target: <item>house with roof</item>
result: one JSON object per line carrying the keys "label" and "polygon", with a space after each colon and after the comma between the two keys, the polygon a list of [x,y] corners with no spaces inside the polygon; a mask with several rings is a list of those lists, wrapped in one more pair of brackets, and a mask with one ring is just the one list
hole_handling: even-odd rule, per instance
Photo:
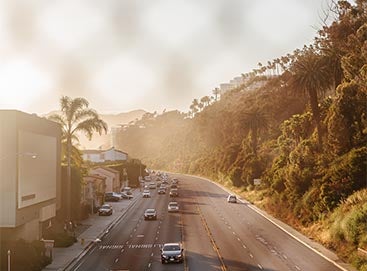
{"label": "house with roof", "polygon": [[86,161],[94,162],[95,163],[99,163],[109,161],[126,161],[128,158],[128,154],[125,152],[118,150],[113,147],[107,150],[83,150],[82,153],[83,159]]}
{"label": "house with roof", "polygon": [[106,181],[107,177],[99,175],[93,174],[89,174],[91,175],[84,176],[83,179],[81,193],[81,203],[87,204],[87,205],[91,206],[92,210],[92,211],[103,204],[104,195],[106,191]]}
{"label": "house with roof", "polygon": [[89,174],[105,178],[105,192],[120,192],[121,188],[120,179],[120,172],[114,169],[107,167],[103,166],[99,166],[90,170]]}

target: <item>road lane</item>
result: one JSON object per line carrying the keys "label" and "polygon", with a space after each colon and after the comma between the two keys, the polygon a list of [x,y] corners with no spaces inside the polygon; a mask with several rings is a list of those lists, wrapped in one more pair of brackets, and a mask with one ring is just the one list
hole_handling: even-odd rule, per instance
{"label": "road lane", "polygon": [[339,270],[338,267],[328,261],[284,232],[245,204],[230,204],[226,202],[227,193],[217,186],[209,182],[193,177],[186,176],[182,177],[195,193],[205,218],[218,246],[225,263],[228,270],[293,270],[297,271],[304,270],[332,271]]}
{"label": "road lane", "polygon": [[[180,180],[179,187],[180,197],[171,199],[168,194],[158,195],[156,190],[151,190],[152,198],[139,198],[136,204],[126,213],[124,218],[103,239],[102,243],[97,246],[79,263],[77,270],[173,270],[212,270],[257,271],[261,270],[276,271],[280,270],[303,271],[334,271],[339,269],[335,266],[290,236],[243,203],[231,204],[226,202],[227,193],[219,187],[212,183],[199,178],[187,176],[176,175]],[[185,259],[184,264],[168,264],[162,265],[160,261],[160,248],[162,244],[168,242],[183,242]],[[143,214],[146,208],[156,208],[158,213],[158,221],[144,221]],[[180,206],[180,213],[167,213],[167,206],[169,201],[178,201]]]}

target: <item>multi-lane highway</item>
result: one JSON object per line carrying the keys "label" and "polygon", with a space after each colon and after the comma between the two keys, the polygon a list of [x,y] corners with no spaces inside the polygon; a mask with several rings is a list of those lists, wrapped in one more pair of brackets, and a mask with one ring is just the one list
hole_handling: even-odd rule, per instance
{"label": "multi-lane highway", "polygon": [[[155,189],[151,189],[151,198],[138,197],[118,224],[74,266],[74,270],[196,270],[200,271],[213,270],[262,270],[273,271],[294,270],[327,271],[342,270],[283,231],[256,212],[245,203],[229,204],[226,200],[228,193],[212,183],[199,178],[175,175],[179,180],[179,197],[172,199],[168,194],[158,195]],[[183,244],[184,250],[184,264],[162,264],[160,260],[160,248],[162,244],[168,242],[179,242]],[[158,215],[157,221],[144,221],[144,211],[148,208],[156,208]],[[178,201],[180,206],[180,213],[167,213],[167,206],[170,201]]]}

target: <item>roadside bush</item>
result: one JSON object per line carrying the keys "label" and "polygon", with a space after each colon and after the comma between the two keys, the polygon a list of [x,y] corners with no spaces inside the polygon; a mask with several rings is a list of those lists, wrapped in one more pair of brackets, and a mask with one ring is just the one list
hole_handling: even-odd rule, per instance
{"label": "roadside bush", "polygon": [[11,270],[24,271],[38,271],[43,269],[47,265],[51,262],[50,258],[45,256],[45,250],[44,245],[42,241],[38,241],[28,242],[22,239],[15,241],[5,241],[1,242],[0,247],[1,258],[0,263],[0,271],[7,270],[7,251],[10,250],[11,252]]}
{"label": "roadside bush", "polygon": [[57,247],[68,247],[70,246],[78,240],[73,236],[69,232],[64,230],[62,222],[58,222],[50,229],[46,232],[44,234],[44,239],[54,240],[54,246]]}

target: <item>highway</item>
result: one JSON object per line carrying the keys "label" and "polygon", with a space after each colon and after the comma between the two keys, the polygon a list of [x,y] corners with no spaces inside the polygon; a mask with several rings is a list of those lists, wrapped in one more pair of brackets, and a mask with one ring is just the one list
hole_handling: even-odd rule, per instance
{"label": "highway", "polygon": [[[180,197],[171,199],[168,194],[158,195],[156,189],[151,189],[152,198],[143,198],[139,196],[119,222],[104,237],[101,242],[97,244],[78,262],[74,266],[74,270],[193,270],[233,270],[302,271],[335,271],[340,270],[333,264],[299,242],[257,213],[245,203],[239,202],[235,204],[225,201],[229,194],[211,182],[195,177],[175,175],[179,180]],[[162,244],[169,242],[182,242],[184,249],[184,263],[178,264],[162,264],[160,260],[160,248]],[[156,221],[145,221],[143,215],[146,208],[157,208],[158,217]],[[180,206],[180,213],[167,213],[167,206],[170,201],[178,201]]]}

